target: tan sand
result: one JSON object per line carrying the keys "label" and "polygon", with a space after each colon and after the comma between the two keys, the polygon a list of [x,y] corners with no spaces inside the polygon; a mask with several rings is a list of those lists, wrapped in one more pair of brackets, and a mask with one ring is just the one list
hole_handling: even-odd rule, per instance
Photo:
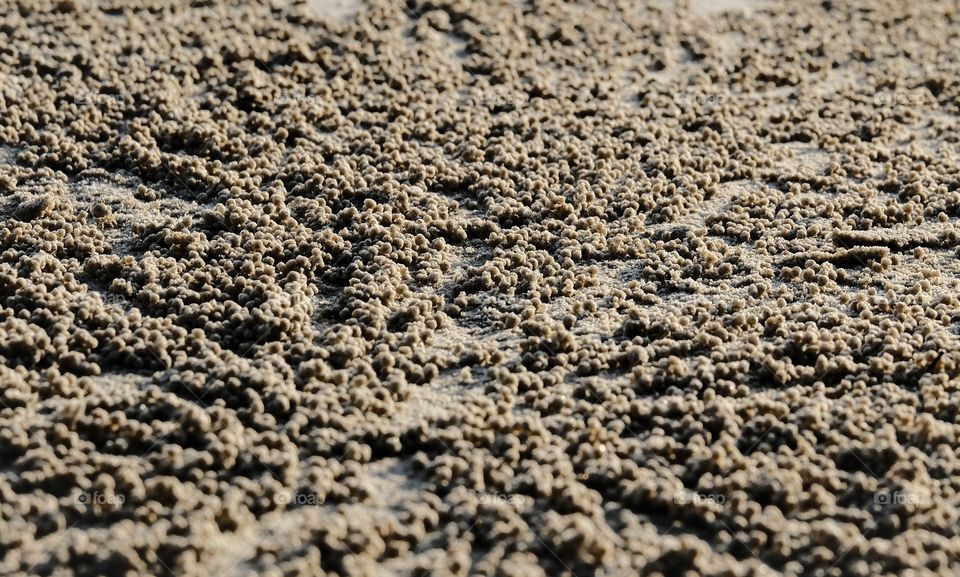
{"label": "tan sand", "polygon": [[464,0],[250,2],[245,0],[0,0],[0,575],[356,576],[435,575],[525,577],[955,575],[960,573],[958,369],[960,14],[954,1],[851,0],[788,2]]}

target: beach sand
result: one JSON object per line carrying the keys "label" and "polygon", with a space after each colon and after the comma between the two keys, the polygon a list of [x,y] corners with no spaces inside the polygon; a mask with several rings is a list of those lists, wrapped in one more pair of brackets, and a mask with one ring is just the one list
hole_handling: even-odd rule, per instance
{"label": "beach sand", "polygon": [[925,0],[727,1],[316,1],[0,0],[0,575],[531,576],[955,575],[960,572],[958,370],[960,16],[955,3]]}

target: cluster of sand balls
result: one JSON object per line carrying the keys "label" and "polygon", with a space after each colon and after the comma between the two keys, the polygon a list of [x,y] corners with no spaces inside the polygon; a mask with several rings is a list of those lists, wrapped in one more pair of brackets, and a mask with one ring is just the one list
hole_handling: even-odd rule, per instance
{"label": "cluster of sand balls", "polygon": [[333,21],[301,1],[9,0],[0,12],[0,569],[3,575],[417,575],[629,577],[636,575],[955,575],[960,569],[959,265],[960,119],[960,13],[953,2],[880,0],[760,3],[750,12],[702,13],[699,1],[371,1],[353,20]]}

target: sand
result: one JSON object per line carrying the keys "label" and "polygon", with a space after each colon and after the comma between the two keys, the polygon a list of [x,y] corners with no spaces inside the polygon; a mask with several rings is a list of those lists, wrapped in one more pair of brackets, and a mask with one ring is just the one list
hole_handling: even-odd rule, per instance
{"label": "sand", "polygon": [[336,2],[9,0],[0,3],[0,575],[529,576],[955,575],[960,572],[958,370],[960,16],[956,2],[833,0],[818,2],[463,0]]}

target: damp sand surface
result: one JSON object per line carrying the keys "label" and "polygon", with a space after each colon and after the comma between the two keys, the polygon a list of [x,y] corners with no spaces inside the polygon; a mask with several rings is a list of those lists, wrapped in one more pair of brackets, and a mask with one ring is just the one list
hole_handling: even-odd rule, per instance
{"label": "damp sand surface", "polygon": [[960,141],[960,15],[951,3],[922,0],[489,2],[353,0],[156,2],[9,0],[0,12],[0,575],[371,576],[903,575],[956,575],[960,570],[958,442]]}

